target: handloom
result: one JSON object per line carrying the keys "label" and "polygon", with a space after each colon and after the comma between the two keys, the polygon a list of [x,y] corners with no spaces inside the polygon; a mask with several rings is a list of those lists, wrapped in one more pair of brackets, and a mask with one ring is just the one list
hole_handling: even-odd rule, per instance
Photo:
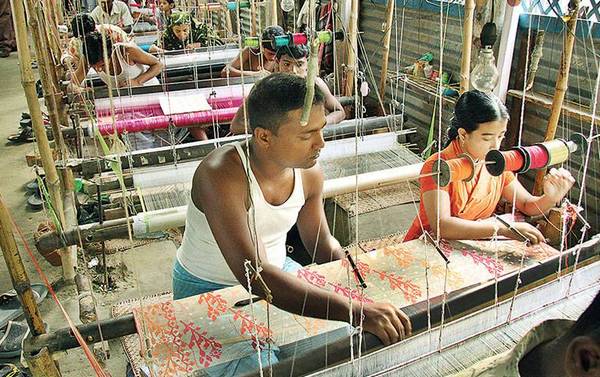
{"label": "handloom", "polygon": [[[417,179],[422,165],[421,162],[405,165],[410,161],[415,161],[416,157],[403,146],[396,143],[396,133],[371,135],[364,138],[364,150],[368,156],[374,153],[389,153],[385,150],[396,150],[393,160],[384,161],[384,167],[394,164],[396,166],[355,175],[351,170],[344,172],[349,175],[340,177],[341,170],[334,170],[324,184],[324,198],[332,197],[350,192],[357,187],[361,190]],[[189,194],[191,178],[199,161],[176,164],[178,166],[166,166],[149,170],[140,169],[134,173],[133,186],[142,191],[142,196],[150,195],[149,206],[169,206],[169,202],[175,204],[183,202]],[[42,235],[35,244],[39,251],[52,251],[64,244],[74,244],[94,242],[106,239],[128,237],[128,219],[108,220],[102,224],[88,224],[64,232],[60,236],[55,232]],[[184,225],[185,221],[186,205],[138,213],[130,219],[135,237],[150,233]],[[332,148],[330,153],[325,147],[321,158],[325,160],[337,158],[348,159],[348,155],[343,153],[344,148]],[[349,151],[354,139],[337,141],[327,145],[345,145]],[[177,187],[164,189],[155,187],[164,186],[167,182],[171,186],[176,183]],[[399,159],[400,155],[413,156]],[[382,167],[374,165],[375,169]]]}
{"label": "handloom", "polygon": [[[353,288],[355,283],[349,281],[344,262],[338,261],[323,265],[306,267],[298,272],[296,276],[313,284],[357,300],[389,300],[405,310],[411,318],[414,332],[418,334],[439,322],[445,274],[447,274],[446,320],[458,318],[482,305],[493,303],[495,298],[511,297],[518,278],[520,289],[528,290],[535,283],[541,280],[557,278],[560,257],[564,259],[563,269],[573,265],[575,258],[573,252],[579,250],[580,263],[598,259],[597,236],[577,248],[566,250],[562,253],[546,245],[524,248],[522,244],[515,241],[457,241],[442,244],[442,248],[451,261],[448,265],[437,255],[432,246],[419,240],[401,244],[378,243],[378,249],[358,255],[357,263],[369,287],[361,292]],[[253,338],[264,343],[267,337],[280,347],[285,355],[293,355],[296,340],[327,333],[338,340],[334,343],[305,355],[295,354],[295,363],[285,359],[273,367],[275,375],[301,375],[341,361],[349,356],[349,340],[340,339],[340,332],[346,332],[346,326],[342,323],[302,317],[271,308],[271,332],[264,325],[265,304],[259,301],[250,307],[234,309],[233,304],[249,296],[240,285],[222,290],[177,301],[168,301],[137,308],[134,313],[138,327],[142,320],[148,332],[139,331],[142,347],[150,353],[152,362],[159,371],[169,366],[170,373],[160,375],[182,375],[223,362],[233,356],[226,354],[227,348],[236,342]],[[27,347],[33,351],[46,345],[53,351],[77,347],[77,343],[69,334],[68,328],[49,335],[39,337]],[[117,319],[99,322],[105,340],[135,333],[130,314]],[[575,293],[582,288],[582,280],[598,282],[598,269],[600,265],[596,262],[587,269],[579,265],[577,275],[585,277],[572,280],[570,276],[563,276],[559,279],[568,285],[568,292]],[[512,314],[515,318],[532,310],[531,299],[517,297]],[[78,326],[83,336],[91,342],[99,341],[98,324]],[[436,349],[437,331],[425,337],[432,345],[425,348],[411,348],[411,355],[420,356],[423,349]],[[461,332],[444,331],[444,346],[453,344]],[[363,345],[368,349],[380,346],[375,337],[365,333]],[[491,315],[492,320],[506,320],[506,312],[503,308],[499,316]],[[372,247],[367,243],[359,245],[360,251],[367,251]],[[525,253],[522,271],[518,271],[521,253]],[[429,274],[429,293],[426,288],[425,265]],[[462,329],[472,327],[472,323],[463,321]],[[398,350],[405,342],[384,350]],[[428,292],[430,299],[428,316],[426,296]],[[551,298],[555,296],[544,293],[542,297]],[[254,318],[248,313],[254,309]],[[382,353],[372,353],[373,358]]]}
{"label": "handloom", "polygon": [[[164,67],[161,75],[156,77],[162,82],[170,82],[183,76],[198,76],[208,78],[216,78],[220,77],[220,72],[227,63],[239,55],[239,50],[236,45],[228,45],[226,46],[206,47],[187,52],[181,51],[168,53],[158,58]],[[105,83],[101,80],[95,72],[90,72],[86,78],[90,85],[94,87],[104,87]],[[205,77],[208,73],[210,77]]]}

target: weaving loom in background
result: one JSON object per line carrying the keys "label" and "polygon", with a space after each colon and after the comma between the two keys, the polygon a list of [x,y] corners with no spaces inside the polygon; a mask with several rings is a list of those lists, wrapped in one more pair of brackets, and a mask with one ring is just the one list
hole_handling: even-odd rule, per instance
{"label": "weaving loom in background", "polygon": [[[394,133],[368,135],[361,140],[347,139],[327,142],[319,160],[322,166],[325,178],[329,180],[392,168],[421,163],[420,159],[405,146],[397,141],[398,136]],[[176,168],[140,169],[133,175],[133,184],[140,198],[142,209],[150,211],[186,205],[191,187],[191,180],[198,162],[190,162],[183,164],[179,164]],[[413,199],[418,200],[404,184],[400,184],[381,189],[368,190],[360,193],[362,199],[371,198],[368,202],[364,201],[359,214],[411,202],[411,211]],[[332,199],[333,203],[340,203],[347,204],[352,200],[352,194],[347,194]],[[358,143],[358,159],[353,154],[354,144]],[[327,215],[332,225],[335,219],[332,211]],[[384,234],[365,234],[365,238],[374,238]],[[347,215],[340,212],[336,215],[342,220]],[[340,241],[347,244],[347,237],[342,237]],[[394,232],[386,229],[380,229],[387,234]],[[417,193],[419,189],[415,186],[411,191]],[[358,160],[358,172],[354,167]]]}
{"label": "weaving loom in background", "polygon": [[[180,51],[181,52],[165,54],[160,60],[164,67],[162,74],[157,77],[163,83],[173,82],[193,78],[197,79],[220,78],[220,72],[227,63],[235,58],[239,54],[239,50],[236,45],[229,45],[225,46],[207,47],[188,52]],[[105,87],[106,85],[98,76],[94,71],[87,76],[88,84],[96,88]]]}
{"label": "weaving loom in background", "polygon": [[[437,323],[439,315],[433,308],[441,303],[447,274],[448,304],[452,310],[446,314],[446,320],[460,316],[493,299],[496,286],[500,297],[512,293],[521,260],[521,253],[525,253],[520,278],[523,286],[556,274],[556,266],[560,252],[546,245],[527,247],[515,241],[459,241],[442,244],[442,251],[451,263],[447,264],[431,245],[417,240],[402,244],[378,245],[378,249],[358,255],[357,265],[368,286],[362,293],[353,288],[354,283],[348,281],[346,261],[338,261],[323,265],[306,267],[297,272],[297,276],[316,286],[333,291],[338,294],[365,302],[388,301],[404,309],[411,317],[414,331],[427,330],[427,292],[432,303],[431,323]],[[281,368],[286,368],[285,358],[294,357],[297,369],[292,375],[321,367],[322,354],[305,361],[297,350],[306,348],[306,342],[317,342],[315,336],[328,333],[329,342],[347,342],[348,330],[344,323],[302,317],[271,307],[269,331],[261,321],[266,317],[266,304],[261,301],[247,307],[235,307],[234,303],[248,298],[248,294],[240,285],[222,290],[177,301],[167,301],[134,309],[138,332],[143,338],[144,352],[151,354],[153,370],[162,376],[180,376],[246,355],[229,352],[236,343],[251,340],[265,347],[270,340],[280,348]],[[598,253],[584,245],[580,258],[584,260]],[[598,263],[594,263],[590,276],[597,282]],[[286,369],[274,369],[275,375],[288,375]],[[571,260],[571,251],[567,250],[560,256]],[[428,282],[425,276],[425,266],[429,266]],[[370,244],[363,244],[361,249],[370,248]],[[331,357],[330,362],[340,361]]]}

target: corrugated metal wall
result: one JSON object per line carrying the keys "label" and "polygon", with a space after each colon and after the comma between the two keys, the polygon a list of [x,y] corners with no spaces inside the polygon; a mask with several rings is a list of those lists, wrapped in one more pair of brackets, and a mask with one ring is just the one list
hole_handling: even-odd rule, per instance
{"label": "corrugated metal wall", "polygon": [[[582,104],[581,110],[588,112],[592,100],[592,96],[598,71],[595,67],[595,61],[593,57],[592,42],[588,39],[581,38],[576,40],[570,73],[569,88],[566,97],[567,102]],[[543,53],[533,87],[534,92],[552,96],[555,90],[555,86],[563,45],[563,38],[562,34],[546,32]],[[595,230],[599,230],[600,222],[599,200],[600,192],[600,151],[598,147],[598,142],[593,142],[586,179],[584,202],[585,216]],[[538,105],[527,103],[525,109],[522,145],[528,145],[543,141],[545,134],[550,111]],[[555,136],[568,139],[573,132],[580,132],[587,136],[589,134],[591,125],[590,121],[562,116]],[[583,179],[582,159],[574,156],[565,165],[575,177],[577,182],[570,194],[569,199],[576,204],[579,196],[579,189]],[[523,38],[527,39],[528,29],[520,29],[517,37],[513,68],[518,65],[518,49]],[[531,188],[534,174],[525,174],[526,181]],[[600,41],[594,41],[595,51],[599,51]],[[511,77],[511,87],[515,88],[515,77]],[[533,41],[535,34],[535,29],[531,35]],[[516,99],[510,99],[509,105]]]}
{"label": "corrugated metal wall", "polygon": [[[434,55],[433,65],[436,69],[439,64],[439,37],[440,27],[439,14],[426,10],[419,10],[397,7],[394,18],[388,70],[393,72],[412,63],[425,53],[430,52]],[[366,52],[361,58],[368,61],[378,86],[381,72],[382,54],[383,25],[385,18],[385,4],[375,4],[369,1],[362,1],[359,27]],[[406,112],[408,119],[407,127],[416,127],[420,136],[424,138],[428,133],[434,111],[435,97],[422,91],[416,90],[408,86],[404,100]],[[460,73],[460,54],[462,43],[462,27],[457,17],[450,16],[447,21],[443,64],[444,70],[456,75]],[[445,101],[442,126],[443,132],[451,114],[452,104]],[[395,94],[397,101],[402,101],[403,86]],[[391,100],[392,94],[390,88],[386,92],[386,98]],[[375,85],[371,84],[373,91]]]}

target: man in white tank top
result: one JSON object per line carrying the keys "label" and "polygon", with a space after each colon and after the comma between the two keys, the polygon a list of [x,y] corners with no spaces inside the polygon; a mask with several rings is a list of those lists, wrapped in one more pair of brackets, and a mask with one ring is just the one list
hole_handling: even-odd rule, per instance
{"label": "man in white tank top", "polygon": [[[294,75],[274,73],[255,84],[247,100],[248,123],[253,135],[252,140],[234,146],[228,145],[215,150],[202,161],[194,175],[184,238],[178,253],[174,273],[174,298],[180,298],[236,284],[247,285],[244,261],[258,262],[261,268],[260,276],[271,292],[274,305],[289,312],[307,316],[349,322],[349,301],[344,297],[311,285],[284,271],[286,264],[285,235],[296,222],[302,240],[307,250],[314,250],[315,262],[322,263],[344,258],[343,250],[328,228],[322,201],[323,175],[317,160],[324,145],[322,130],[326,124],[323,95],[317,86],[307,126],[301,126],[300,122],[306,89],[306,80]],[[403,339],[411,330],[409,318],[397,308],[387,303],[364,304],[364,330],[373,333],[387,345]],[[255,279],[251,288],[254,294],[265,297],[263,286]],[[360,305],[356,301],[352,306],[353,318],[360,318]]]}

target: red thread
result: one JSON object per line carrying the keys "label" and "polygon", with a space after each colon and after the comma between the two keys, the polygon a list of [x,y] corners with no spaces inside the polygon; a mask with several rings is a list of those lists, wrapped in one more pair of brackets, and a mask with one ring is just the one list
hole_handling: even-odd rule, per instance
{"label": "red thread", "polygon": [[[53,288],[39,264],[21,230],[17,225],[7,207],[7,212],[13,226],[22,242],[22,243],[30,257],[35,269],[47,288],[51,296],[60,309],[77,341],[79,344],[95,372],[98,377],[109,377],[110,375],[105,372],[99,364],[90,350],[87,344],[83,339],[79,331],[70,317],[60,302]],[[5,202],[0,198],[4,206]]]}
{"label": "red thread", "polygon": [[547,150],[543,147],[539,145],[533,145],[535,146],[524,147],[524,150],[529,154],[531,163],[530,165],[530,169],[537,169],[542,168],[546,166],[549,160],[549,155]]}
{"label": "red thread", "polygon": [[514,172],[522,169],[525,163],[524,156],[519,152],[515,150],[505,151],[501,152],[505,160],[505,171],[509,171]]}
{"label": "red thread", "polygon": [[308,39],[306,34],[304,33],[293,33],[292,36],[292,41],[294,45],[305,45],[308,43]]}

